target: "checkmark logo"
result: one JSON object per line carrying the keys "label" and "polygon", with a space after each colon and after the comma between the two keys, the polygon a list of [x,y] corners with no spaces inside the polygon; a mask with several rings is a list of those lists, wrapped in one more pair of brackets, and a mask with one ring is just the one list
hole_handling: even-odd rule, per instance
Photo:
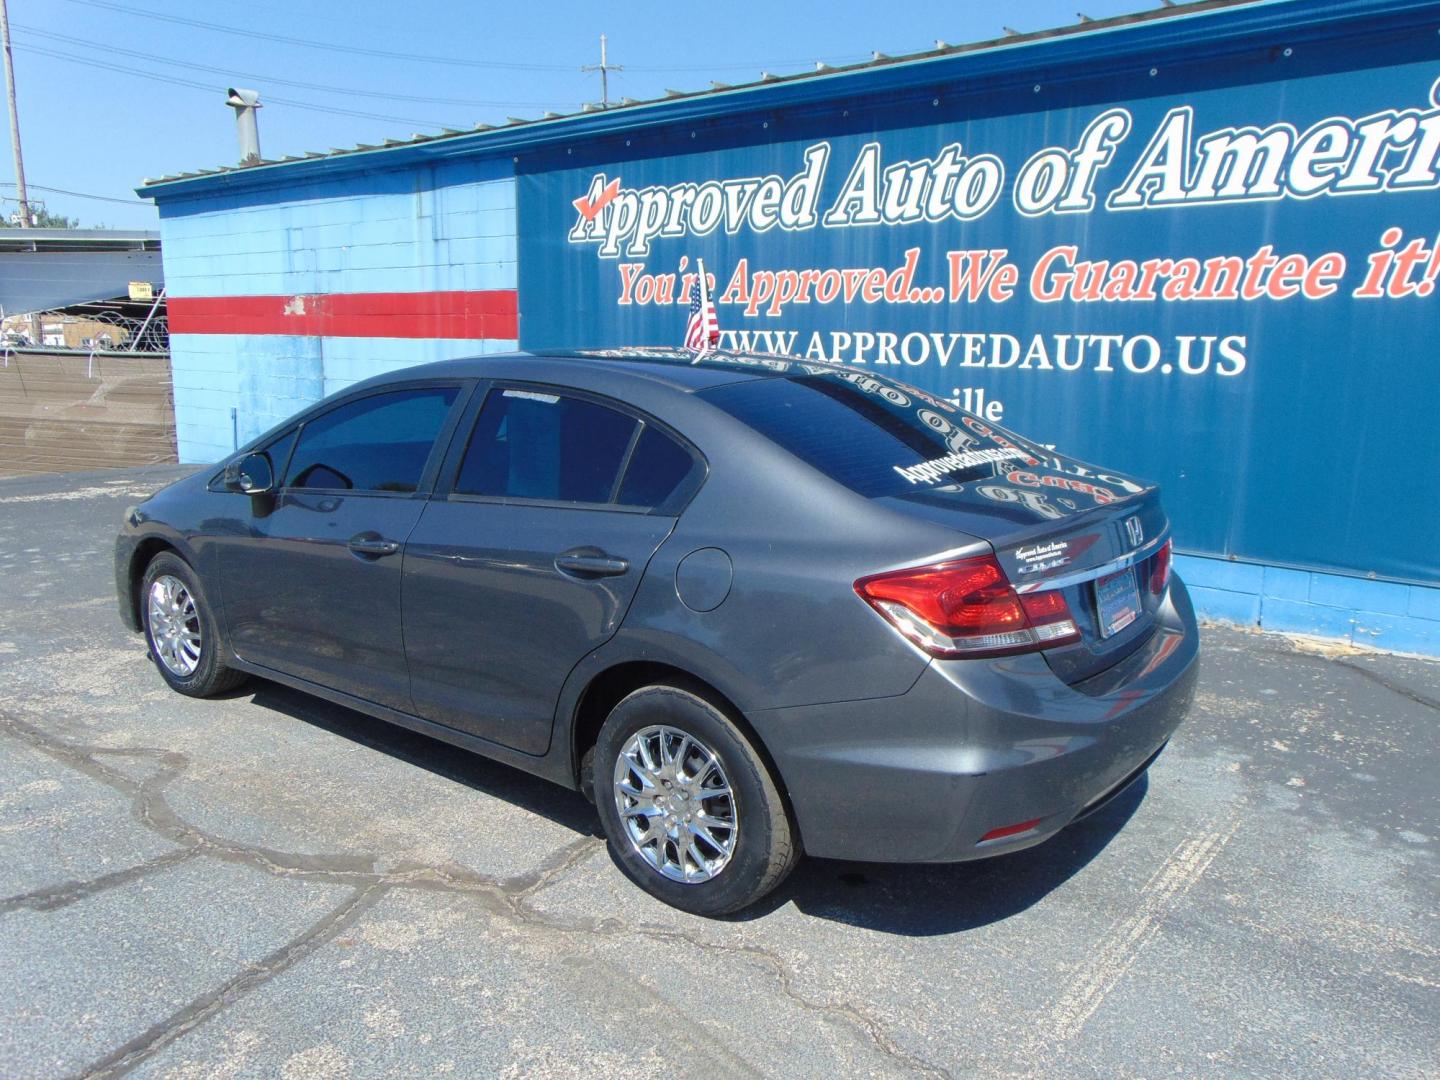
{"label": "checkmark logo", "polygon": [[573,204],[586,221],[592,221],[601,210],[617,197],[620,189],[621,180],[617,177],[606,186],[592,201],[588,195],[573,200]]}

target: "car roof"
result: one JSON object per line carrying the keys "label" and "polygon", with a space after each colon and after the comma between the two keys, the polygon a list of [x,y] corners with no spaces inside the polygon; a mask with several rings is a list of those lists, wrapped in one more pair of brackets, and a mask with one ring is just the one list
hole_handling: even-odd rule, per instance
{"label": "car roof", "polygon": [[814,373],[816,369],[845,368],[844,364],[753,352],[714,351],[698,354],[682,349],[655,347],[626,347],[599,349],[557,349],[493,354],[435,362],[393,373],[384,379],[445,377],[496,378],[555,377],[569,367],[592,374],[601,371],[659,382],[686,393],[726,384],[764,378],[791,377]]}

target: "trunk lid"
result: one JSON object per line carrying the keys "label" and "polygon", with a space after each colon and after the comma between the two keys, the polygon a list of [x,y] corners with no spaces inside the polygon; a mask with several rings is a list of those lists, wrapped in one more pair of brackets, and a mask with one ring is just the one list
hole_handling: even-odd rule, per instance
{"label": "trunk lid", "polygon": [[1169,524],[1160,503],[1158,487],[1110,472],[1104,474],[1058,454],[1048,453],[1041,460],[967,484],[952,484],[943,489],[902,493],[876,500],[895,509],[989,541],[1007,577],[1019,593],[1061,590],[1082,637],[1075,643],[1045,649],[1043,655],[1056,674],[1069,684],[1081,682],[1120,662],[1146,641],[1155,628],[1161,598],[1149,586],[1161,550],[1169,535]]}

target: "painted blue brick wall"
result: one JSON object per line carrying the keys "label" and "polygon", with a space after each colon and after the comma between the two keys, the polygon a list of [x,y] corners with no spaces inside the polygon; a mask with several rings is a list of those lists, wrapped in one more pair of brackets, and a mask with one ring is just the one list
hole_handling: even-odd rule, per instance
{"label": "painted blue brick wall", "polygon": [[201,336],[174,335],[171,339],[172,370],[179,455],[181,462],[203,462],[216,460],[232,450],[232,429],[231,408],[238,404],[241,360],[239,351],[232,344]]}
{"label": "painted blue brick wall", "polygon": [[499,161],[456,161],[406,170],[349,177],[254,193],[161,201],[159,205],[168,294],[177,297],[515,288],[516,188],[510,158]]}
{"label": "painted blue brick wall", "polygon": [[1189,588],[1197,610],[1203,618],[1272,630],[1334,639],[1365,647],[1440,657],[1440,587],[1395,583],[1177,554],[1174,566]]}
{"label": "painted blue brick wall", "polygon": [[[159,207],[168,294],[174,297],[256,296],[301,294],[515,289],[516,285],[516,189],[509,157],[496,161],[465,160],[253,192],[162,201]],[[170,338],[180,461],[209,462],[326,395],[377,374],[429,361],[517,348],[516,341],[320,338],[280,335],[175,334]]]}

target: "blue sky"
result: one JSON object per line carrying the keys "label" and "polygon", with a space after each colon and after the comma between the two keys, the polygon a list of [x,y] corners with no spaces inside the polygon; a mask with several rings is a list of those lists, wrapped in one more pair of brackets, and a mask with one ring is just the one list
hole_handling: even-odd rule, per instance
{"label": "blue sky", "polygon": [[[609,35],[610,61],[627,69],[611,76],[611,100],[753,79],[763,70],[785,73],[867,58],[874,51],[897,54],[931,48],[936,38],[958,43],[1001,36],[1004,25],[1023,32],[1076,23],[1079,10],[1094,19],[1158,7],[1160,0],[1058,0],[863,2],[832,0],[780,3],[744,0],[708,5],[676,3],[488,2],[456,0],[252,0],[231,4],[158,0],[9,0],[26,173],[32,199],[88,226],[156,227],[152,206],[134,199],[131,189],[147,176],[230,163],[237,157],[233,117],[222,101],[226,85],[260,89],[262,148],[267,158],[415,133],[569,110],[599,99],[599,75],[579,70],[599,60],[599,34]],[[7,140],[0,158],[0,211],[15,211],[14,170]],[[104,201],[47,191],[45,187],[122,200]]]}

